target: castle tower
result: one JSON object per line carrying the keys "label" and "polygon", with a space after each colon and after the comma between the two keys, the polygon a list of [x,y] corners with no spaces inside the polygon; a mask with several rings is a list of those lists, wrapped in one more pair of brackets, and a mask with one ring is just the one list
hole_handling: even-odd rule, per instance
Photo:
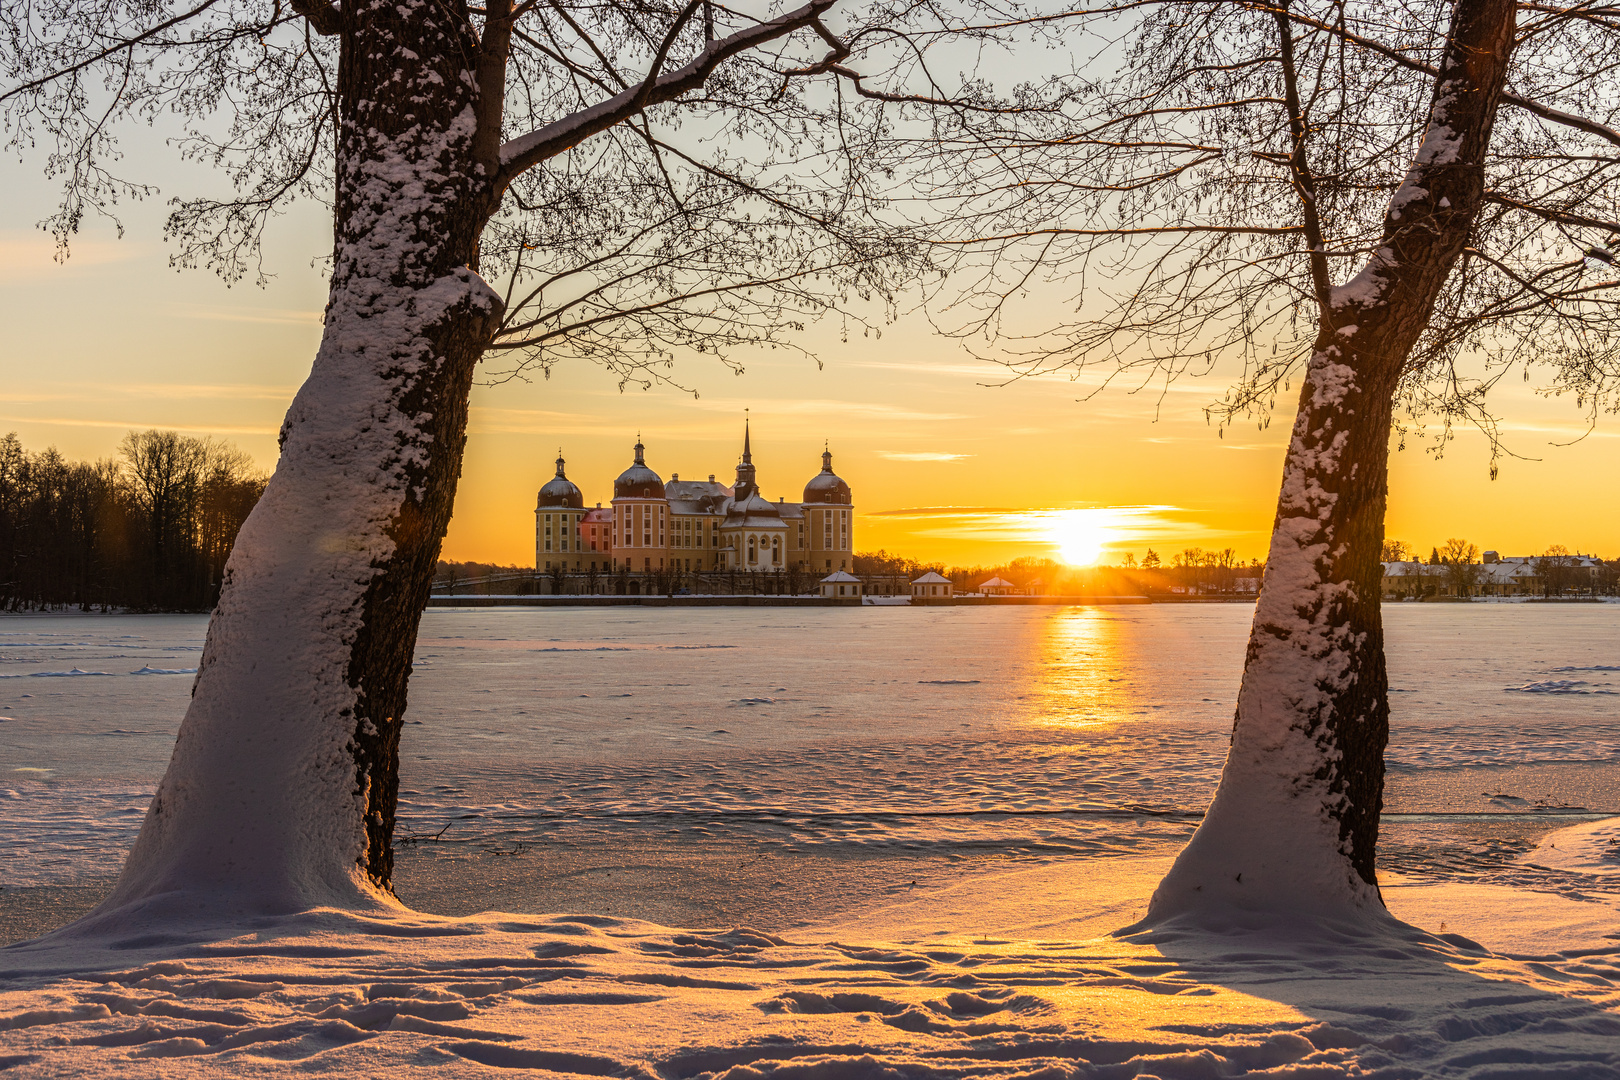
{"label": "castle tower", "polygon": [[665,570],[668,545],[669,509],[663,479],[645,464],[643,445],[638,437],[634,449],[634,461],[614,482],[613,506],[615,534],[613,544],[615,565],[636,573],[648,573]]}
{"label": "castle tower", "polygon": [[559,564],[566,570],[579,570],[580,549],[584,546],[580,541],[580,523],[584,516],[584,500],[580,489],[566,478],[564,458],[559,450],[554,477],[539,489],[536,505],[536,552],[535,569],[541,571],[552,570]]}
{"label": "castle tower", "polygon": [[822,455],[822,470],[805,485],[802,508],[808,534],[807,541],[809,568],[812,572],[826,573],[853,570],[853,505],[851,487],[832,471],[832,456],[829,446]]}

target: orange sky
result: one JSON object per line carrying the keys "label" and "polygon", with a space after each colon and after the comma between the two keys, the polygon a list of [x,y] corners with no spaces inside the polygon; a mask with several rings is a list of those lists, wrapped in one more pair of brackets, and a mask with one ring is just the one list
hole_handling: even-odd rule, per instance
{"label": "orange sky", "polygon": [[[1057,378],[990,388],[999,370],[934,337],[918,318],[891,326],[881,339],[810,335],[825,367],[781,351],[747,358],[748,372],[736,377],[702,356],[684,363],[677,374],[702,393],[697,400],[671,389],[619,392],[613,379],[593,368],[564,368],[548,380],[477,388],[460,495],[445,550],[447,557],[527,564],[532,558],[533,498],[560,446],[588,502],[605,501],[639,431],[659,473],[730,478],[739,449],[744,408],[752,411],[756,465],[767,496],[798,498],[827,440],[855,495],[858,545],[965,564],[1052,553],[1051,510],[1128,506],[1110,552],[1235,547],[1243,558],[1264,555],[1289,417],[1280,414],[1266,432],[1236,430],[1219,439],[1200,411],[1223,388],[1219,378],[1176,386],[1163,400],[1113,391],[1079,402],[1085,388]],[[226,436],[272,467],[275,430],[317,347],[324,285],[311,259],[325,245],[319,211],[305,208],[286,218],[266,252],[273,283],[228,289],[205,273],[171,271],[160,235],[161,207],[137,208],[125,240],[94,225],[64,266],[52,262],[50,240],[28,226],[48,211],[48,190],[30,180],[0,219],[0,313],[6,326],[0,431],[16,431],[30,450],[53,444],[70,457],[108,456],[129,427],[167,427]],[[1620,556],[1620,512],[1610,489],[1620,470],[1620,428],[1611,417],[1576,446],[1554,447],[1585,430],[1573,402],[1544,400],[1517,383],[1499,397],[1515,449],[1538,460],[1505,461],[1499,481],[1490,482],[1483,439],[1464,433],[1438,462],[1416,447],[1394,456],[1389,533],[1424,550],[1455,535],[1506,553],[1539,553],[1550,544]]]}

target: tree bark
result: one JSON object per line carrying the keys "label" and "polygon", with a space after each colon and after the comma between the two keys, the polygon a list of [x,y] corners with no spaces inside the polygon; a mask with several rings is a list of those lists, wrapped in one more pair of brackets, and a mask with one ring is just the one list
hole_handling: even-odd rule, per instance
{"label": "tree bark", "polygon": [[1514,41],[1514,4],[1509,0],[1459,0],[1453,14],[1424,139],[1387,212],[1382,243],[1356,278],[1332,291],[1322,312],[1284,468],[1267,566],[1251,633],[1228,758],[1208,815],[1155,893],[1142,928],[1180,919],[1222,925],[1243,924],[1246,914],[1267,925],[1288,914],[1334,917],[1383,912],[1375,865],[1389,710],[1380,608],[1381,549],[1386,501],[1389,427],[1397,383],[1454,263],[1465,247],[1484,196],[1486,152]]}
{"label": "tree bark", "polygon": [[478,240],[494,200],[490,173],[475,160],[480,83],[472,69],[479,44],[456,5],[396,0],[342,8],[334,263],[323,338],[310,375],[286,416],[276,474],[237,538],[172,760],[105,913],[159,906],[270,912],[389,903],[400,733],[415,639],[460,472],[472,372],[498,324],[501,300],[476,274]]}

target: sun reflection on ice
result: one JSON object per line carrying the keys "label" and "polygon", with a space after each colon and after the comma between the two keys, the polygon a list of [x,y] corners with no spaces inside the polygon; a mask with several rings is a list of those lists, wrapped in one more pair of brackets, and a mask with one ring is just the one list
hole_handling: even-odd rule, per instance
{"label": "sun reflection on ice", "polygon": [[1096,607],[1059,608],[1045,621],[1037,675],[1030,685],[1030,700],[1034,702],[1033,723],[1040,727],[1085,728],[1117,723],[1136,718],[1144,711],[1138,687],[1128,674],[1139,661],[1129,635],[1123,634],[1117,614]]}

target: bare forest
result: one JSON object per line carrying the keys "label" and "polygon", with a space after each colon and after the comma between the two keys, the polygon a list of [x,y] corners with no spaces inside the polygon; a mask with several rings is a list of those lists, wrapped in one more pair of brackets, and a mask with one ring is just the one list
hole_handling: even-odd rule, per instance
{"label": "bare forest", "polygon": [[262,493],[267,479],[243,452],[220,440],[191,438],[172,431],[129,432],[116,457],[89,462],[67,460],[53,447],[29,453],[13,433],[0,438],[0,611],[59,610],[201,611],[213,606],[235,536]]}

